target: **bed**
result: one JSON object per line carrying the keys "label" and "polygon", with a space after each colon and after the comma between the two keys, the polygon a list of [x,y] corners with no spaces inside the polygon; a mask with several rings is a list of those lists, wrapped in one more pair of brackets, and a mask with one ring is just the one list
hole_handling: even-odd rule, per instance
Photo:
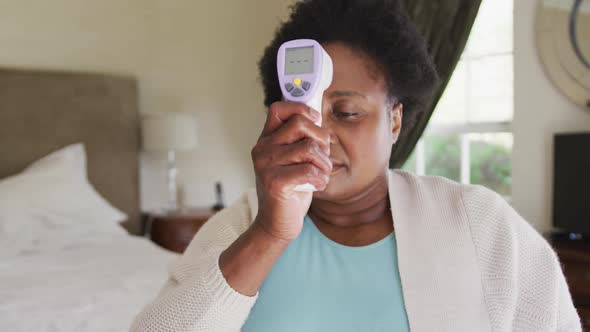
{"label": "bed", "polygon": [[144,237],[132,235],[139,232],[140,222],[138,173],[139,169],[139,132],[137,84],[133,78],[109,75],[35,70],[0,69],[0,331],[127,331],[134,317],[156,294],[167,278],[167,268],[176,255],[160,248]]}

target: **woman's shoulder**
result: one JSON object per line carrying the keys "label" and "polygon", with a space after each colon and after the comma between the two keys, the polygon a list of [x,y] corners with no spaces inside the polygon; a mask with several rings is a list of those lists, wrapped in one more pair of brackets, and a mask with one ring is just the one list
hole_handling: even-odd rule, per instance
{"label": "woman's shoulder", "polygon": [[[479,202],[485,202],[486,207],[492,209],[505,209],[502,203],[504,200],[500,195],[485,187],[478,185],[463,184],[441,176],[423,175],[417,175],[413,173],[397,169],[390,171],[390,194],[397,197],[408,196],[414,204],[431,205],[433,209],[437,207],[444,208],[448,208],[453,205],[455,209],[464,208],[466,204],[470,206],[479,207]],[[463,204],[455,204],[460,201]]]}
{"label": "woman's shoulder", "polygon": [[[469,229],[483,278],[488,278],[492,280],[505,280],[509,282],[523,282],[528,285],[537,285],[546,283],[542,279],[555,280],[561,272],[556,254],[546,239],[526,220],[499,194],[481,185],[471,185],[461,184],[441,177],[431,176],[419,176],[401,171],[396,171],[394,176],[398,177],[397,184],[405,182],[411,190],[416,191],[416,195],[411,195],[420,204],[427,200],[429,208],[452,211],[452,215],[457,216],[457,223],[461,223]],[[543,278],[538,278],[539,271],[543,271]]]}
{"label": "woman's shoulder", "polygon": [[390,186],[394,187],[394,191],[403,191],[414,196],[418,195],[427,199],[431,198],[442,204],[447,204],[459,200],[463,202],[464,207],[468,207],[471,209],[480,209],[488,212],[492,210],[499,211],[511,210],[511,208],[503,197],[497,193],[483,186],[479,185],[463,184],[441,176],[418,175],[402,170],[391,170]]}
{"label": "woman's shoulder", "polygon": [[196,251],[202,253],[212,250],[216,250],[219,247],[226,247],[250,227],[257,213],[257,208],[256,193],[255,189],[249,189],[244,192],[230,205],[214,214],[198,231],[186,251]]}
{"label": "woman's shoulder", "polygon": [[490,189],[480,185],[463,184],[438,176],[421,176],[399,170],[392,171],[391,186],[396,187],[393,193],[399,196],[409,195],[415,204],[425,205],[431,209],[442,209],[452,212],[467,223],[475,243],[480,246],[489,246],[496,245],[500,242],[508,248],[518,248],[517,242],[533,242],[545,247],[549,247],[544,239],[502,196]]}
{"label": "woman's shoulder", "polygon": [[231,204],[229,206],[218,212],[212,217],[210,221],[220,220],[225,223],[236,226],[238,228],[246,228],[250,226],[257,214],[258,207],[256,189],[254,188],[248,188]]}
{"label": "woman's shoulder", "polygon": [[420,175],[399,169],[392,169],[390,172],[390,179],[391,185],[398,186],[402,185],[406,187],[406,190],[417,191],[441,192],[454,193],[461,189],[465,185],[441,176],[424,175]]}
{"label": "woman's shoulder", "polygon": [[[431,209],[445,210],[445,215],[453,215],[457,217],[452,224],[459,228],[467,227],[472,240],[485,297],[490,311],[491,318],[495,323],[508,322],[515,322],[515,326],[522,324],[529,328],[530,317],[535,317],[535,323],[545,327],[552,326],[564,331],[580,331],[579,319],[572,304],[571,297],[556,254],[546,239],[521,216],[517,213],[503,197],[488,188],[478,185],[465,185],[439,177],[421,176],[396,170],[393,174],[393,184],[403,187],[404,193],[409,194],[410,198],[404,200],[409,204],[425,204]],[[456,244],[465,248],[465,243]],[[409,207],[415,209],[418,205]]]}

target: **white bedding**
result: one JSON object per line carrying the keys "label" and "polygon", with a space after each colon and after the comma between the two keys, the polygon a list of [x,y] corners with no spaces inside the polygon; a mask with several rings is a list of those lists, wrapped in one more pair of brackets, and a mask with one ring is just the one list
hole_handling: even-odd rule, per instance
{"label": "white bedding", "polygon": [[66,332],[101,331],[127,331],[134,317],[146,303],[155,297],[158,291],[164,284],[167,277],[167,267],[176,255],[161,249],[147,239],[126,235],[110,237],[104,236],[76,241],[69,238],[62,248],[39,252],[23,253],[17,256],[0,260],[0,331],[22,332],[20,331],[62,331]]}
{"label": "white bedding", "polygon": [[128,331],[134,317],[157,293],[164,284],[167,277],[167,269],[175,255],[158,247],[147,239],[128,235],[119,223],[126,218],[125,214],[109,204],[91,185],[87,179],[85,150],[81,143],[63,148],[41,159],[19,174],[0,180],[0,332],[58,331],[63,332],[92,332]]}

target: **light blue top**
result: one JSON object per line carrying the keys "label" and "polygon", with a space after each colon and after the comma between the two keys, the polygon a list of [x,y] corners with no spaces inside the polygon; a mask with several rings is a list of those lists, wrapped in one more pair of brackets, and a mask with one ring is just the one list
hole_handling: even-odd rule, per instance
{"label": "light blue top", "polygon": [[333,241],[321,233],[310,218],[306,215],[302,231],[281,256],[259,290],[259,296],[242,330],[246,332],[335,331],[341,332],[356,331],[370,332],[385,331],[409,331],[408,323],[404,305],[397,260],[395,235],[392,233],[378,242],[363,247],[349,247]]}

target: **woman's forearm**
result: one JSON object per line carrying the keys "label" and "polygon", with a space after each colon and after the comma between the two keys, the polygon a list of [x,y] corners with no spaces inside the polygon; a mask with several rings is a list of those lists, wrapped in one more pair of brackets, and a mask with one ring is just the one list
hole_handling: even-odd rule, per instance
{"label": "woman's forearm", "polygon": [[256,294],[277,260],[288,246],[289,242],[274,237],[265,231],[258,220],[255,220],[249,229],[245,232],[222,253],[219,260],[219,264],[221,271],[227,282],[233,289],[242,294],[248,296],[253,296]]}

